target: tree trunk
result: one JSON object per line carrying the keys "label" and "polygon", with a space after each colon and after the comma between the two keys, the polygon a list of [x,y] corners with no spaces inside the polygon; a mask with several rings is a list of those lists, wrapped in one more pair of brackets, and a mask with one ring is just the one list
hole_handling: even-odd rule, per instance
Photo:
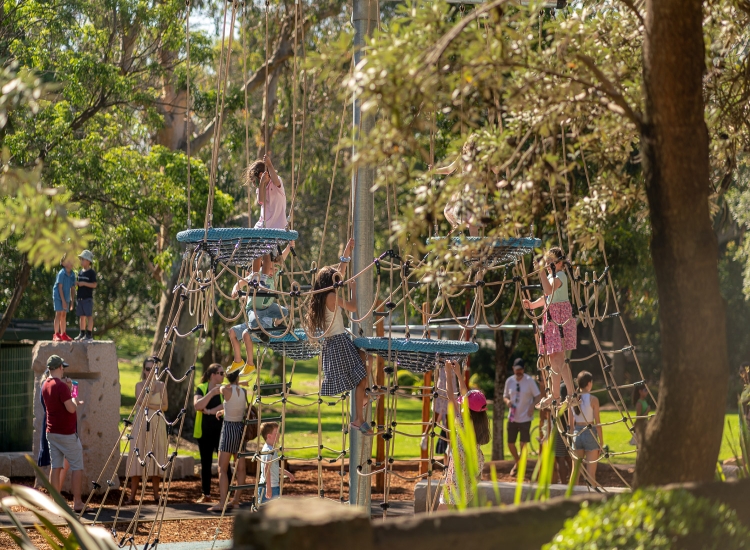
{"label": "tree trunk", "polygon": [[506,372],[508,364],[508,351],[505,345],[503,331],[495,331],[495,372],[493,406],[493,423],[492,446],[492,460],[504,460],[504,418],[505,408],[503,398],[504,389],[506,378]]}
{"label": "tree trunk", "polygon": [[712,228],[708,202],[709,190],[708,134],[704,118],[702,79],[704,68],[704,40],[702,30],[702,2],[698,0],[648,0],[644,48],[644,74],[646,114],[642,130],[644,169],[653,235],[651,249],[657,281],[663,364],[657,415],[647,426],[645,439],[636,466],[635,482],[636,486],[713,480],[722,437],[728,375],[724,303],[720,295],[717,260],[717,240]]}
{"label": "tree trunk", "polygon": [[31,265],[29,264],[27,255],[24,252],[21,259],[21,266],[17,274],[15,282],[14,289],[7,307],[0,322],[0,340],[2,340],[5,332],[10,324],[21,301],[24,292],[28,284],[30,277]]}
{"label": "tree trunk", "polygon": [[[178,281],[182,255],[178,255],[162,294],[152,347],[152,354],[156,353],[160,348],[167,328],[170,322],[177,325],[177,331],[183,335],[194,328],[197,322],[196,317],[189,314],[187,301],[183,307],[179,319],[169,319],[173,301],[175,297],[173,290]],[[190,366],[196,365],[197,341],[197,335],[191,335],[181,338],[172,333],[170,340],[172,344],[167,346],[163,358],[163,365],[168,366],[175,378],[181,378]],[[188,379],[178,384],[169,379],[167,386],[169,405],[167,415],[170,420],[176,417],[185,404],[185,395],[189,390]],[[187,415],[183,434],[192,434],[193,414],[192,399],[187,399]],[[178,302],[175,306],[175,313],[179,305],[179,296],[177,296]]]}

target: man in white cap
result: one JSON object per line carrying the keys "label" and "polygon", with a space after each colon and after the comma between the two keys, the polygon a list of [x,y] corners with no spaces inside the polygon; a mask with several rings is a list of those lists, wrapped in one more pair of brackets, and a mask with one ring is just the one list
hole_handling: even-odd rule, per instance
{"label": "man in white cap", "polygon": [[84,250],[78,257],[80,259],[82,268],[78,275],[77,289],[77,299],[76,312],[79,317],[80,329],[80,334],[74,339],[78,341],[89,341],[93,340],[93,292],[97,285],[97,275],[92,266],[94,258],[92,252],[88,250]]}

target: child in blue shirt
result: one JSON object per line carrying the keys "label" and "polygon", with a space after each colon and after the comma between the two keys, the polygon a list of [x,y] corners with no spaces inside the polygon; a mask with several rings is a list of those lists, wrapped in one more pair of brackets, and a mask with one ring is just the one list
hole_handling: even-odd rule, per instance
{"label": "child in blue shirt", "polygon": [[72,310],[73,302],[73,292],[75,288],[76,280],[76,276],[72,269],[72,262],[63,258],[61,261],[61,268],[57,275],[52,294],[55,314],[53,341],[73,341],[66,333],[66,315],[68,311]]}

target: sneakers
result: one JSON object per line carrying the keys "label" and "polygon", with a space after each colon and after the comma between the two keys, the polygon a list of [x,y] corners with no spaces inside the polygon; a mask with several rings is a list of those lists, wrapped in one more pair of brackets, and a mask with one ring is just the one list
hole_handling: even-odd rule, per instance
{"label": "sneakers", "polygon": [[84,331],[80,331],[78,335],[74,338],[74,341],[80,341],[84,340],[86,336],[86,332]]}
{"label": "sneakers", "polygon": [[85,335],[83,339],[84,341],[89,342],[93,341],[94,340],[93,335],[91,331],[85,331]]}
{"label": "sneakers", "polygon": [[238,370],[245,367],[246,363],[243,361],[238,361],[240,362],[233,361],[231,366],[226,370],[226,373],[229,374]]}
{"label": "sneakers", "polygon": [[60,334],[56,333],[54,333],[52,340],[53,341],[58,342],[56,341],[61,341],[61,339]]}
{"label": "sneakers", "polygon": [[251,374],[255,372],[256,368],[254,364],[249,364],[245,363],[240,374],[240,376],[246,376]]}
{"label": "sneakers", "polygon": [[66,334],[68,333],[63,333],[59,335],[59,340],[62,341],[67,342],[71,342],[74,340],[69,336]]}

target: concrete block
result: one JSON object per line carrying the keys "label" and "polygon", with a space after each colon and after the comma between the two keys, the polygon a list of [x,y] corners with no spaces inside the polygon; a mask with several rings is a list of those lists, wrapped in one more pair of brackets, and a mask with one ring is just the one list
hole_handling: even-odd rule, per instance
{"label": "concrete block", "polygon": [[[33,456],[37,456],[41,436],[44,431],[44,421],[40,398],[40,379],[46,368],[46,361],[53,353],[60,356],[71,366],[66,369],[66,376],[79,383],[79,397],[83,402],[78,411],[78,433],[82,443],[84,460],[83,493],[88,494],[92,488],[92,481],[100,479],[99,483],[106,487],[105,481],[114,474],[115,458],[111,461],[107,471],[103,471],[112,450],[118,444],[120,389],[118,365],[115,344],[110,341],[78,342],[55,342],[43,341],[36,344],[32,352],[32,368],[35,374],[34,395],[34,431]],[[70,474],[62,487],[70,491]]]}
{"label": "concrete block", "polygon": [[[0,475],[0,485],[9,485],[10,483],[10,479],[6,476],[4,476]],[[4,491],[0,490],[0,500],[9,494]]]}
{"label": "concrete block", "polygon": [[11,458],[9,455],[12,453],[0,453],[0,476],[4,476],[10,478],[11,476]]}
{"label": "concrete block", "polygon": [[31,453],[16,452],[18,453],[9,453],[11,462],[11,478],[26,477],[34,477],[35,473],[34,469],[27,459],[27,457],[31,456]]}
{"label": "concrete block", "polygon": [[233,534],[234,550],[329,550],[333,547],[350,547],[359,550],[372,550],[372,526],[368,513],[361,508],[344,505],[327,500],[282,497],[267,504],[257,513],[243,512],[235,518]]}
{"label": "concrete block", "polygon": [[195,474],[195,461],[194,457],[190,456],[179,456],[175,458],[179,460],[181,464],[182,476],[180,479],[183,479],[189,477],[193,477]]}
{"label": "concrete block", "polygon": [[[498,488],[501,502],[497,502],[495,490],[491,482],[483,481],[478,483],[478,490],[484,502],[495,504],[513,504],[515,497],[516,483],[506,482],[498,482]],[[420,481],[415,485],[414,498],[414,513],[421,513],[427,511],[426,500],[427,502],[428,481]],[[538,484],[524,483],[522,493],[522,501],[526,501],[534,497]],[[439,496],[435,497],[436,491],[442,491],[443,484],[438,485],[437,480],[432,480],[430,492],[430,501],[436,509]],[[565,496],[567,485],[555,484],[550,486],[550,498]],[[576,486],[573,491],[574,495],[591,493],[586,486]],[[616,493],[629,492],[628,488],[605,488],[608,493]]]}

